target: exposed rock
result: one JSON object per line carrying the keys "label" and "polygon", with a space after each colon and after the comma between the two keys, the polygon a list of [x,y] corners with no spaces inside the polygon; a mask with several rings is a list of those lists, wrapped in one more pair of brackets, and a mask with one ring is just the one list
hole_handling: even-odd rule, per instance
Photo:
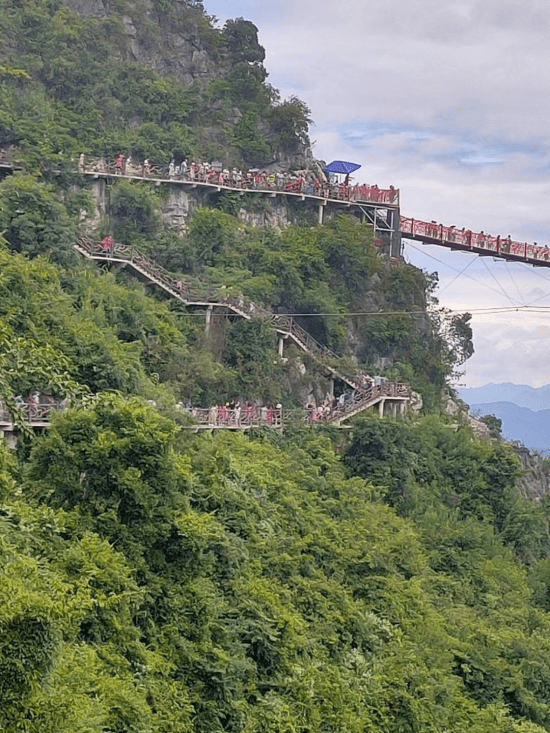
{"label": "exposed rock", "polygon": [[187,227],[187,221],[190,213],[199,206],[199,201],[197,196],[190,195],[182,186],[174,185],[170,185],[169,196],[162,206],[161,215],[164,222],[169,228],[181,231],[185,231]]}
{"label": "exposed rock", "polygon": [[550,468],[542,456],[532,452],[518,441],[514,441],[511,445],[515,453],[519,459],[524,469],[524,473],[518,481],[518,485],[522,493],[527,497],[537,502],[542,501],[548,493],[550,486]]}
{"label": "exposed rock", "polygon": [[258,227],[263,227],[283,229],[290,223],[285,205],[272,204],[268,209],[257,212],[242,208],[238,213],[238,218],[245,223],[251,226]]}
{"label": "exposed rock", "polygon": [[477,437],[484,438],[488,439],[493,437],[490,429],[487,425],[471,415],[467,413],[468,423]]}
{"label": "exposed rock", "polygon": [[419,413],[422,409],[423,405],[423,400],[421,395],[415,391],[411,391],[409,409],[413,412]]}

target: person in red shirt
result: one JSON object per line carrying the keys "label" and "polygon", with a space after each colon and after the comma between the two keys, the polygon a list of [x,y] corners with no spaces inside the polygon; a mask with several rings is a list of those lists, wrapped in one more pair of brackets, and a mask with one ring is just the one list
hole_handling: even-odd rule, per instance
{"label": "person in red shirt", "polygon": [[115,242],[112,236],[105,236],[102,241],[102,253],[112,254],[114,247]]}

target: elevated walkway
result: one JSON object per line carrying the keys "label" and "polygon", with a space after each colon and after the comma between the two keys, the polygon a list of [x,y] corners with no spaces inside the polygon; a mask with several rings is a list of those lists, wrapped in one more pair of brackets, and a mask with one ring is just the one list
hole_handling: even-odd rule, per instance
{"label": "elevated walkway", "polygon": [[550,248],[513,240],[509,237],[494,236],[483,232],[474,232],[463,228],[449,227],[433,222],[428,222],[400,216],[400,229],[402,238],[429,244],[441,246],[454,250],[468,251],[483,256],[488,256],[509,261],[525,262],[538,267],[550,267]]}
{"label": "elevated walkway", "polygon": [[158,184],[180,184],[186,187],[217,191],[235,191],[241,193],[257,193],[270,196],[283,195],[326,205],[327,203],[352,205],[371,204],[382,207],[399,208],[399,192],[396,188],[382,189],[375,185],[360,185],[349,186],[310,182],[298,176],[267,177],[258,173],[253,175],[208,169],[199,169],[196,173],[191,170],[185,173],[170,172],[170,166],[143,164],[117,167],[113,161],[87,157],[79,165],[79,172],[90,177],[123,178],[133,180],[145,180]]}
{"label": "elevated walkway", "polygon": [[[194,422],[183,427],[190,430],[246,430],[265,427],[273,429],[283,429],[285,416],[282,408],[247,406],[240,408],[230,409],[224,406],[217,406],[209,408],[194,408],[186,411]],[[390,404],[394,415],[404,410],[410,397],[410,391],[407,385],[387,382],[380,385],[374,385],[363,394],[355,393],[344,405],[324,414],[317,410],[309,410],[305,412],[305,421],[312,425],[329,424],[340,425],[366,409],[380,405],[379,415],[383,417],[385,404]],[[28,401],[18,405],[20,415],[27,426],[36,429],[49,427],[54,415],[66,409],[67,402],[58,402]],[[6,407],[0,401],[0,437],[14,437],[20,428]],[[299,415],[304,416],[300,410]]]}
{"label": "elevated walkway", "polygon": [[[108,263],[119,263],[130,268],[147,281],[159,287],[186,306],[213,307],[223,308],[247,320],[257,317],[264,319],[281,337],[291,340],[302,350],[318,359],[327,360],[339,360],[338,355],[330,349],[317,341],[291,317],[273,313],[241,295],[236,297],[225,295],[223,289],[219,288],[198,287],[174,276],[134,247],[114,243],[110,248],[106,249],[103,244],[89,239],[80,238],[74,246],[77,251],[90,260]],[[342,373],[336,367],[323,363],[329,373],[341,379],[355,390],[362,391],[363,380],[359,377],[355,378]]]}

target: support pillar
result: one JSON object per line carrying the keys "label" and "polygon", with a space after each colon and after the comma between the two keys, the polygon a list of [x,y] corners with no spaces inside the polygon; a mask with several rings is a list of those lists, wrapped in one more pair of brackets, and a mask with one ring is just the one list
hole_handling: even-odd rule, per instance
{"label": "support pillar", "polygon": [[318,222],[321,226],[323,224],[324,212],[324,204],[320,203],[318,209]]}
{"label": "support pillar", "polygon": [[213,310],[213,306],[209,305],[206,310],[206,314],[205,333],[208,335],[210,332],[211,323]]}
{"label": "support pillar", "polygon": [[329,387],[328,394],[332,397],[334,397],[334,379],[330,379],[329,382]]}
{"label": "support pillar", "polygon": [[284,339],[283,335],[279,334],[278,339],[278,354],[280,358],[283,358],[284,343],[285,339]]}
{"label": "support pillar", "polygon": [[384,413],[385,399],[382,399],[379,404],[379,417],[383,419]]}
{"label": "support pillar", "polygon": [[389,215],[391,223],[391,242],[390,255],[393,257],[398,257],[402,256],[402,240],[400,228],[400,208],[389,211]]}

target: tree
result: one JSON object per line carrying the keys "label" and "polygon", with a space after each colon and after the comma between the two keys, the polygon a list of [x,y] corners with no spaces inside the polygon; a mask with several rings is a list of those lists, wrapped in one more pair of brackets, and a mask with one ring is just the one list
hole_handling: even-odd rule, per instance
{"label": "tree", "polygon": [[241,61],[249,63],[262,63],[265,58],[265,49],[258,43],[258,29],[253,23],[242,18],[238,18],[235,20],[228,20],[225,25],[223,31],[223,35],[226,40],[228,51],[236,61]]}
{"label": "tree", "polygon": [[39,182],[30,175],[13,175],[0,182],[0,229],[11,250],[32,257],[45,254],[57,263],[67,264],[75,260],[73,245],[76,239],[76,228],[63,205],[57,200],[53,187]]}

